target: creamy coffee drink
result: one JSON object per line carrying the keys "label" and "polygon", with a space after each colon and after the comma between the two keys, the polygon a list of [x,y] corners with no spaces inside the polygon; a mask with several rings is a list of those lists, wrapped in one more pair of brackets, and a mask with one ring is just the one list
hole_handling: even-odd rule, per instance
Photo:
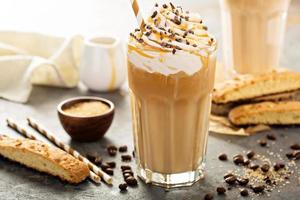
{"label": "creamy coffee drink", "polygon": [[222,12],[223,28],[223,43],[225,64],[229,68],[234,68],[236,72],[244,74],[247,73],[258,74],[267,72],[279,66],[279,59],[284,36],[287,12],[290,0],[220,0]]}
{"label": "creamy coffee drink", "polygon": [[156,5],[142,30],[138,29],[131,33],[128,46],[128,67],[129,85],[131,92],[135,149],[138,164],[139,176],[147,182],[166,187],[173,187],[190,185],[203,176],[202,172],[207,143],[211,97],[214,81],[215,59],[214,52],[216,48],[216,42],[208,34],[206,27],[199,16],[185,11],[180,7],[176,7],[171,3],[160,6]]}

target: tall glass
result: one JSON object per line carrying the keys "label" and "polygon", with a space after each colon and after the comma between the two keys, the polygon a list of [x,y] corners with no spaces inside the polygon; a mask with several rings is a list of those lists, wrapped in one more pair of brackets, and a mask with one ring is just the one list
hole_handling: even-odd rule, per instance
{"label": "tall glass", "polygon": [[222,16],[223,48],[223,55],[227,69],[243,74],[249,73],[256,74],[268,72],[279,66],[279,61],[285,30],[287,12],[291,0],[220,0]]}
{"label": "tall glass", "polygon": [[[129,84],[131,96],[134,138],[135,149],[139,175],[145,182],[169,188],[183,186],[191,185],[202,177],[206,151],[209,123],[209,119],[211,103],[211,95],[214,83],[215,63],[216,60],[214,52],[207,52],[207,56],[200,56],[202,63],[202,68],[194,74],[189,75],[181,71],[174,74],[166,75],[156,72],[149,72],[140,68],[138,63],[128,57],[128,68]],[[144,56],[139,48],[128,43],[128,54],[132,51],[136,51],[137,55]]]}

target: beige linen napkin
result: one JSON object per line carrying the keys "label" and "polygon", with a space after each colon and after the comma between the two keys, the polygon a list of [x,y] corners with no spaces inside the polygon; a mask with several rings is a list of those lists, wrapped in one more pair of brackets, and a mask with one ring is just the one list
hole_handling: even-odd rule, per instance
{"label": "beige linen napkin", "polygon": [[79,79],[79,68],[81,50],[83,39],[81,36],[75,36],[67,38],[46,35],[35,33],[14,32],[8,31],[0,32],[0,97],[13,101],[25,103],[28,99],[32,88],[32,84],[44,85],[70,88],[77,86]]}

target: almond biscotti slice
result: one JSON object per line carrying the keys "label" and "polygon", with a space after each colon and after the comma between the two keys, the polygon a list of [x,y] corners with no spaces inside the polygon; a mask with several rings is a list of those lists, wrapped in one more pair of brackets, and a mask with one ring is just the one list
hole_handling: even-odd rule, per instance
{"label": "almond biscotti slice", "polygon": [[257,124],[280,125],[295,125],[300,124],[300,101],[287,101],[285,102],[263,102],[259,103],[242,105],[235,108],[230,111],[229,116],[230,121],[235,125],[248,125]]}
{"label": "almond biscotti slice", "polygon": [[25,139],[16,139],[8,137],[9,136],[0,135],[0,155],[13,161],[15,161],[26,166],[37,170],[41,172],[45,172],[52,175],[74,184],[80,183],[82,181],[89,175],[89,170],[87,166],[82,162],[67,153],[56,147],[47,145],[43,142],[35,140]]}
{"label": "almond biscotti slice", "polygon": [[217,104],[222,104],[244,100],[252,99],[253,98],[260,97],[272,94],[276,94],[300,89],[300,73],[289,71],[275,71],[260,75],[240,75],[236,76],[234,80],[230,80],[215,87],[213,94],[213,102]]}

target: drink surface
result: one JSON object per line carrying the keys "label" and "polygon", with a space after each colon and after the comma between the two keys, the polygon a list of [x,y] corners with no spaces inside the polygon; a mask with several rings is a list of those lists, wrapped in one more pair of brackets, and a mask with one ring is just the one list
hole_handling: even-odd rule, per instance
{"label": "drink surface", "polygon": [[[146,21],[145,26],[131,33],[128,46],[128,75],[132,104],[134,140],[138,164],[141,169],[151,173],[157,173],[169,178],[174,174],[193,172],[200,169],[204,159],[206,148],[211,96],[214,81],[215,61],[214,53],[216,46],[215,40],[210,37],[204,24],[199,16],[185,11],[180,7],[176,7],[172,4],[165,4],[161,6],[156,5],[151,15]],[[148,179],[152,182],[160,182],[147,177],[141,177],[144,179]],[[200,178],[195,176],[192,182]],[[168,184],[173,184],[171,180]]]}
{"label": "drink surface", "polygon": [[224,55],[226,66],[229,68],[233,67],[238,73],[250,73],[257,74],[266,72],[278,67],[285,29],[285,26],[287,11],[290,1],[286,0],[220,0],[222,9],[223,31]]}

